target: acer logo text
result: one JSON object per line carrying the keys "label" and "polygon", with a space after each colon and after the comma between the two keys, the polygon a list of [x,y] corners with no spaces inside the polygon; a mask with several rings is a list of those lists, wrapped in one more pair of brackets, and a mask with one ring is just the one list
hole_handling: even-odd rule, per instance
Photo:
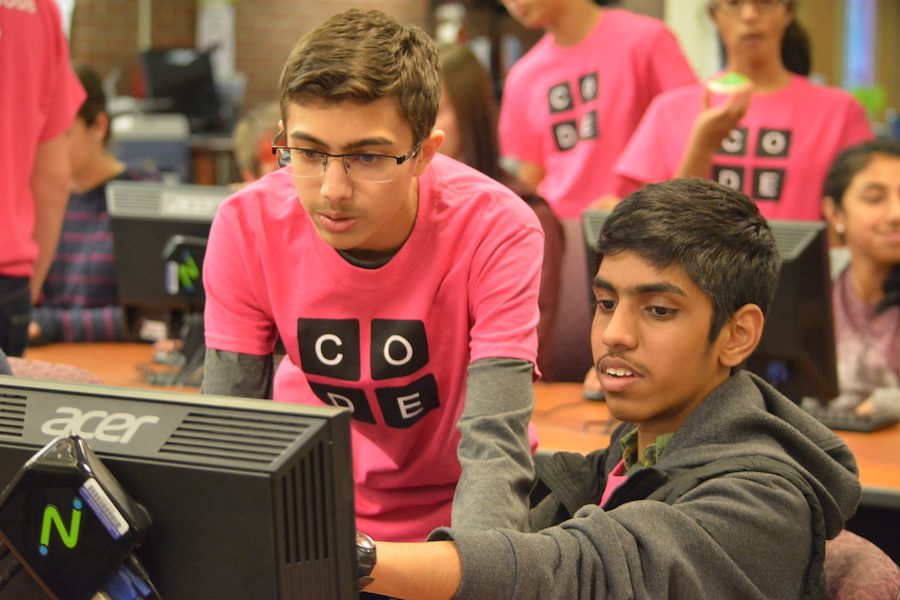
{"label": "acer logo text", "polygon": [[101,410],[93,410],[84,412],[74,407],[61,407],[55,412],[62,417],[48,419],[41,427],[42,433],[52,436],[61,436],[76,435],[86,440],[94,439],[99,441],[124,444],[129,442],[142,425],[159,422],[159,416],[139,416],[121,412],[111,413]]}

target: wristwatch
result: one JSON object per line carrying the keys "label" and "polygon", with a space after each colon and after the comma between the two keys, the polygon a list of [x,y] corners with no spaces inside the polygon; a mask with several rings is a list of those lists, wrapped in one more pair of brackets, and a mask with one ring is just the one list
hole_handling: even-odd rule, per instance
{"label": "wristwatch", "polygon": [[375,543],[369,535],[356,530],[357,568],[360,591],[375,579],[370,575],[376,563],[376,550]]}

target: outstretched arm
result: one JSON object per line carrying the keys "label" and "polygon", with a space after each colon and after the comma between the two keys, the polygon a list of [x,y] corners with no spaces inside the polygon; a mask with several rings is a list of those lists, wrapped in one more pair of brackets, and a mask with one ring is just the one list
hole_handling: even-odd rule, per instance
{"label": "outstretched arm", "polygon": [[249,398],[272,399],[272,394],[274,371],[273,355],[269,354],[263,356],[207,348],[205,357],[203,382],[201,388],[201,393],[206,394],[234,396]]}
{"label": "outstretched arm", "polygon": [[534,468],[530,451],[528,428],[533,406],[533,366],[529,361],[501,358],[487,358],[476,361],[469,367],[465,407],[457,426],[461,434],[457,453],[462,471],[453,501],[452,524],[457,529],[478,529],[506,527],[525,532],[528,526],[528,495],[534,479]]}
{"label": "outstretched arm", "polygon": [[79,342],[86,341],[101,342],[126,340],[122,311],[119,305],[86,308],[80,307],[67,308],[51,307],[40,307],[33,309],[32,322],[29,328],[29,343],[34,344],[57,342]]}
{"label": "outstretched arm", "polygon": [[377,546],[377,561],[372,573],[374,581],[364,590],[394,597],[427,600],[448,599],[454,596],[459,586],[461,578],[461,561],[456,546],[451,542],[405,543],[379,542]]}

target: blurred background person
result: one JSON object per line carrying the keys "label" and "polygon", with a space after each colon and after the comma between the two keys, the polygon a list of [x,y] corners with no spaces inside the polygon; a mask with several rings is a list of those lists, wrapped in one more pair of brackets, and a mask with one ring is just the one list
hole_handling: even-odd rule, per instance
{"label": "blurred background person", "polygon": [[661,20],[619,9],[598,6],[593,0],[502,0],[512,17],[527,28],[545,30],[545,35],[513,65],[504,84],[498,136],[504,160],[516,164],[515,176],[547,200],[561,219],[576,219],[588,205],[609,194],[618,192],[612,168],[654,96],[666,90],[695,82],[696,77],[673,34]]}
{"label": "blurred background person", "polygon": [[[620,189],[628,193],[647,183],[688,176],[710,178],[741,191],[753,199],[768,219],[821,220],[821,187],[831,161],[842,148],[874,137],[862,106],[845,91],[815,84],[806,78],[811,66],[809,38],[796,18],[794,0],[710,0],[707,11],[717,29],[725,59],[725,74],[739,74],[746,81],[725,93],[712,93],[707,81],[662,93],[653,101],[615,167]],[[585,394],[596,396],[601,390],[592,369],[585,378]]]}
{"label": "blurred background person", "polygon": [[272,141],[279,129],[279,122],[281,118],[280,108],[277,102],[273,101],[257,105],[238,120],[233,130],[233,141],[235,158],[243,184],[249,183],[278,168],[277,160],[271,149]]}
{"label": "blurred background person", "polygon": [[109,181],[156,179],[157,175],[135,168],[128,168],[110,152],[108,147],[111,121],[100,76],[89,67],[80,65],[74,69],[87,95],[67,136],[68,152],[71,169],[71,189],[57,251],[29,325],[29,343],[100,341],[122,341],[126,339],[122,310],[119,302],[110,218],[106,206],[106,188]]}
{"label": "blurred background person", "polygon": [[463,162],[513,189],[534,210],[540,221],[545,234],[543,262],[539,296],[540,320],[538,326],[538,366],[545,380],[554,380],[549,357],[559,301],[561,267],[564,245],[562,226],[547,202],[503,170],[500,165],[497,135],[497,104],[489,74],[469,46],[459,44],[446,46],[439,49],[442,74],[442,90],[435,128],[443,130],[446,135],[439,152]]}
{"label": "blurred background person", "polygon": [[694,176],[714,179],[749,195],[768,219],[821,220],[820,193],[829,164],[842,148],[874,137],[863,108],[847,91],[815,84],[806,78],[810,68],[808,37],[796,19],[794,0],[712,0],[707,7],[724,48],[726,73],[737,73],[750,81],[725,93],[714,93],[703,83],[666,92],[654,100],[615,167],[617,173],[627,181],[621,188],[629,192],[643,184],[678,177]]}
{"label": "blurred background person", "polygon": [[32,304],[38,295],[54,254],[64,216],[69,187],[68,145],[65,135],[85,95],[70,65],[67,43],[62,27],[58,8],[53,0],[34,0],[28,3],[0,2],[0,155],[0,238],[3,242],[0,246],[0,347],[10,356],[21,356],[26,348]]}
{"label": "blurred background person", "polygon": [[559,335],[554,335],[553,379],[577,382],[591,365],[589,290],[586,277],[571,276],[584,270],[585,250],[579,217],[591,205],[607,206],[622,192],[612,169],[652,99],[664,91],[695,82],[697,78],[673,33],[658,19],[619,8],[603,6],[611,2],[588,0],[501,0],[512,18],[528,29],[544,31],[543,37],[512,65],[503,85],[498,134],[502,164],[524,185],[546,199],[562,222],[567,244],[562,260],[557,328]]}
{"label": "blurred background person", "polygon": [[834,405],[854,409],[881,390],[879,397],[892,397],[894,410],[900,405],[900,140],[884,140],[878,139],[847,148],[836,158],[825,180],[823,210],[829,224],[849,249],[849,263],[838,273],[833,286],[833,301],[840,395]]}

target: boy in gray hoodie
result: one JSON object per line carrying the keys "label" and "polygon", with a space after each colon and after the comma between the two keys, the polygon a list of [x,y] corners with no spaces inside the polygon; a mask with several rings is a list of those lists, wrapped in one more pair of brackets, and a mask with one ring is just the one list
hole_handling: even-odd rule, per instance
{"label": "boy in gray hoodie", "polygon": [[854,457],[840,439],[759,378],[740,368],[760,340],[767,308],[777,284],[780,260],[771,231],[753,203],[740,193],[706,180],[686,179],[645,186],[620,203],[604,223],[596,246],[599,266],[594,282],[597,307],[592,328],[593,357],[611,414],[625,423],[614,432],[609,448],[586,455],[560,453],[538,461],[539,480],[532,494],[531,534],[508,530],[464,531],[446,528],[433,531],[432,542],[415,544],[377,543],[377,558],[367,591],[407,598],[586,599],[615,598],[819,598],[824,596],[824,541],[836,535],[855,510],[861,493]]}

